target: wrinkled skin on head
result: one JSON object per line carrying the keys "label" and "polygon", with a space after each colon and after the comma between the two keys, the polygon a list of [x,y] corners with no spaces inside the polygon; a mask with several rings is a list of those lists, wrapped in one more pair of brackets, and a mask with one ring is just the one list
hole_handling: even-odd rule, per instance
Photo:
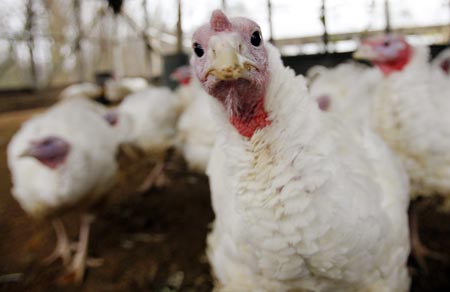
{"label": "wrinkled skin on head", "polygon": [[448,58],[444,60],[440,63],[440,67],[443,72],[447,75],[450,75],[450,58]]}
{"label": "wrinkled skin on head", "polygon": [[222,103],[229,117],[230,121],[243,136],[251,137],[255,131],[267,125],[267,115],[264,110],[264,98],[269,80],[268,63],[268,54],[261,37],[260,28],[256,23],[248,19],[240,17],[228,19],[221,11],[214,11],[208,24],[203,25],[194,33],[192,42],[194,52],[191,62],[195,75],[207,93],[216,98]]}
{"label": "wrinkled skin on head", "polygon": [[324,111],[328,111],[330,107],[331,103],[331,99],[329,95],[325,94],[324,94],[317,97],[316,96],[316,100],[318,104],[320,110]]}
{"label": "wrinkled skin on head", "polygon": [[112,126],[116,126],[119,120],[119,112],[118,114],[117,110],[109,110],[104,116],[104,118],[109,125]]}
{"label": "wrinkled skin on head", "polygon": [[379,68],[386,76],[396,71],[401,71],[410,61],[412,53],[412,49],[411,47],[404,37],[396,35],[383,35],[370,38],[362,41],[360,46],[354,55],[356,58],[365,59],[369,61]]}
{"label": "wrinkled skin on head", "polygon": [[174,72],[171,73],[170,78],[174,80],[183,85],[187,85],[190,83],[192,75],[191,68],[190,66],[186,65],[178,67]]}
{"label": "wrinkled skin on head", "polygon": [[64,163],[70,150],[70,144],[63,139],[55,136],[49,136],[38,140],[30,142],[29,148],[20,156],[27,157],[33,157],[46,166],[52,169],[54,169]]}

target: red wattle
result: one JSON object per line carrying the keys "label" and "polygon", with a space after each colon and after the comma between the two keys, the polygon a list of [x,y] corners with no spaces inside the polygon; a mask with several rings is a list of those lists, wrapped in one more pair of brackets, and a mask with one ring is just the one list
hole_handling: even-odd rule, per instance
{"label": "red wattle", "polygon": [[407,47],[400,55],[399,57],[391,61],[379,62],[374,62],[374,66],[375,65],[380,68],[380,69],[385,76],[389,76],[390,74],[394,72],[403,70],[403,69],[409,62],[411,58],[412,52],[411,48]]}
{"label": "red wattle", "polygon": [[255,106],[253,110],[250,112],[248,112],[241,115],[232,114],[229,120],[231,123],[237,130],[241,135],[251,139],[256,130],[262,129],[271,124],[271,120],[268,120],[268,115],[264,108],[264,100],[262,97]]}
{"label": "red wattle", "polygon": [[450,60],[448,59],[444,60],[440,65],[440,68],[444,71],[446,75],[449,75],[450,71]]}
{"label": "red wattle", "polygon": [[191,78],[191,76],[187,77],[186,77],[182,79],[179,81],[182,85],[186,85],[190,84]]}

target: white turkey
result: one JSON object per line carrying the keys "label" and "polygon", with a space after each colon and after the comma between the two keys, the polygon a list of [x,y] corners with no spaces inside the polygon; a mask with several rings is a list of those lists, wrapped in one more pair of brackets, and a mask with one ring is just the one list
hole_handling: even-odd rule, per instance
{"label": "white turkey", "polygon": [[137,77],[123,77],[125,78],[114,79],[110,79],[105,82],[104,91],[105,97],[109,102],[114,103],[118,103],[127,96],[133,93],[146,89],[149,85],[146,79]]}
{"label": "white turkey", "polygon": [[[128,143],[138,148],[150,156],[155,157],[158,161],[156,166],[145,181],[143,185],[140,189],[144,190],[149,188],[159,176],[161,182],[163,178],[161,174],[164,167],[164,161],[166,155],[171,148],[175,146],[176,140],[176,127],[181,108],[179,100],[175,94],[171,92],[169,88],[163,87],[149,87],[146,89],[129,95],[121,102],[117,108],[112,110],[108,113],[107,118],[112,123],[114,128],[121,143]],[[126,147],[122,148],[129,153]]]}
{"label": "white turkey", "polygon": [[176,92],[177,95],[180,99],[183,109],[177,124],[177,142],[179,150],[188,164],[189,169],[199,173],[205,173],[207,164],[209,160],[211,151],[214,144],[216,130],[215,132],[214,121],[208,103],[209,97],[201,87],[197,79],[191,79],[191,70],[189,66],[184,66],[177,69],[171,76],[174,79],[180,83],[180,85]]}
{"label": "white turkey", "polygon": [[213,115],[220,129],[207,171],[210,179],[213,207],[216,217],[212,231],[208,238],[208,257],[217,280],[216,291],[408,291],[410,281],[406,265],[409,249],[407,218],[408,185],[406,176],[385,144],[368,130],[346,127],[331,115],[321,112],[316,103],[308,94],[305,80],[283,65],[278,51],[271,45],[263,42],[259,26],[249,19],[240,17],[228,19],[221,11],[214,11],[208,24],[202,26],[193,34],[193,55],[191,63],[204,89],[212,96]]}
{"label": "white turkey", "polygon": [[186,109],[194,99],[198,91],[198,85],[193,83],[191,78],[192,74],[191,71],[191,67],[187,65],[183,65],[185,66],[178,67],[169,77],[179,83],[179,86],[176,88],[175,93],[179,98],[181,103],[182,110]]}
{"label": "white turkey", "polygon": [[[176,95],[173,94],[168,88],[162,87],[150,87],[146,89],[127,96],[116,109],[118,116],[117,126],[120,130],[123,126],[124,137],[120,139],[125,142],[131,142],[146,152],[151,153],[159,153],[163,152],[174,144],[176,133],[176,125],[177,119],[180,113],[180,105]],[[121,123],[123,118],[127,118],[129,121],[126,125]]]}
{"label": "white turkey", "polygon": [[309,84],[309,90],[312,97],[317,100],[320,109],[328,112],[335,113],[341,117],[357,123],[369,124],[372,99],[374,90],[381,78],[381,73],[377,70],[358,63],[347,62],[330,69],[322,67],[315,66],[308,70]]}
{"label": "white turkey", "polygon": [[[450,103],[444,101],[448,99],[448,93],[444,92],[437,93],[434,88],[436,84],[428,62],[429,50],[425,47],[414,47],[409,44],[404,37],[396,35],[382,35],[363,40],[354,57],[366,59],[373,63],[384,75],[375,92],[372,114],[374,128],[400,158],[409,175],[411,184],[411,199],[420,196],[429,197],[438,194],[442,196],[444,200],[443,208],[447,210],[450,205],[450,117],[448,113],[450,109]],[[417,228],[414,223],[412,229],[413,250],[421,266],[425,267],[423,256],[432,254],[418,241]],[[413,222],[417,220],[413,211]]]}
{"label": "white turkey", "polygon": [[[60,103],[50,109],[46,112],[25,122],[9,143],[7,151],[8,161],[13,183],[12,194],[26,212],[34,218],[51,218],[57,234],[57,245],[55,251],[47,260],[51,262],[61,257],[69,275],[73,277],[76,282],[80,282],[83,278],[86,263],[89,232],[89,227],[93,219],[92,213],[94,208],[114,185],[117,167],[116,158],[115,159],[118,142],[112,129],[96,111],[86,105],[85,101],[77,99],[72,99]],[[62,222],[59,217],[67,212],[75,210],[82,213],[81,218],[80,232],[75,254],[72,259],[71,247]]]}
{"label": "white turkey", "polygon": [[102,88],[94,83],[88,82],[83,82],[81,83],[73,84],[67,87],[60,93],[59,98],[59,99],[80,98],[95,99],[99,98],[102,94]]}

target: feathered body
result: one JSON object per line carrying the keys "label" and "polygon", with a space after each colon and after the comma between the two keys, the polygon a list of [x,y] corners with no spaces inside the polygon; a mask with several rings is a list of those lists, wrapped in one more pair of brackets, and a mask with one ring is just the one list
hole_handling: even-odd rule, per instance
{"label": "feathered body", "polygon": [[67,87],[60,93],[59,98],[60,99],[76,98],[80,97],[90,99],[95,99],[101,96],[102,94],[102,88],[99,86],[93,83],[89,82],[82,82],[84,83],[79,83],[71,85]]}
{"label": "feathered body", "polygon": [[[386,146],[368,130],[344,127],[337,119],[320,111],[315,102],[308,94],[305,79],[283,66],[278,51],[266,43],[270,77],[264,100],[264,107],[268,120],[264,127],[258,129],[249,137],[229,120],[229,113],[218,98],[213,100],[213,115],[218,118],[219,133],[207,171],[210,179],[213,207],[216,217],[212,231],[208,238],[208,256],[219,283],[217,289],[221,291],[408,291],[409,278],[406,266],[409,249],[407,221],[408,191],[407,178]],[[218,27],[207,47],[204,37],[209,28],[204,26],[194,36],[195,45],[199,42],[207,52],[205,61],[210,59],[211,46],[216,49],[227,42],[239,52],[246,42],[245,35],[239,43],[232,43],[229,38],[214,47],[230,30],[247,31],[260,29],[254,23],[242,18],[235,18],[226,23],[223,13],[215,11],[211,19],[211,25]],[[200,66],[204,61],[193,59],[193,63]],[[204,74],[200,70],[197,75],[202,81]]]}
{"label": "feathered body", "polygon": [[146,152],[157,153],[161,153],[175,144],[176,125],[180,112],[180,104],[178,99],[168,88],[158,87],[151,87],[127,96],[117,108],[118,117],[118,121],[115,127],[117,128],[121,142],[130,142]]}
{"label": "feathered body", "polygon": [[428,48],[414,47],[408,62],[401,70],[395,71],[384,77],[377,88],[374,99],[373,119],[374,127],[402,161],[410,177],[412,188],[412,196],[420,195],[425,196],[434,195],[438,193],[448,197],[450,193],[450,117],[447,113],[450,108],[450,104],[442,101],[445,97],[445,93],[436,94],[430,68],[428,62]]}
{"label": "feathered body", "polygon": [[342,118],[348,119],[349,121],[359,123],[368,123],[370,120],[370,115],[374,91],[382,76],[380,72],[375,68],[370,68],[364,65],[350,62],[341,64],[331,69],[314,67],[308,71],[310,95],[320,103],[322,98],[329,98],[327,108],[322,110],[337,114]]}
{"label": "feathered body", "polygon": [[201,90],[200,86],[193,79],[192,81],[192,76],[191,67],[187,65],[177,68],[169,77],[177,82],[178,82],[179,86],[175,89],[175,94],[179,97],[181,105],[183,111],[193,102],[199,90]]}
{"label": "feathered body", "polygon": [[111,79],[106,81],[105,86],[105,95],[106,99],[113,103],[118,103],[128,95],[146,89],[149,85],[146,79],[137,77],[127,77],[129,78]]}
{"label": "feathered body", "polygon": [[[89,107],[85,101],[75,99],[60,103],[46,112],[27,121],[15,135],[8,146],[8,163],[11,171],[13,184],[12,193],[24,210],[31,215],[38,217],[50,215],[60,209],[72,207],[83,201],[87,206],[99,200],[104,193],[114,184],[117,167],[115,157],[117,142],[113,131],[100,115]],[[31,157],[20,157],[30,144],[37,140],[50,136],[59,136],[70,143],[70,151],[63,164],[53,170]]]}
{"label": "feathered body", "polygon": [[198,81],[194,79],[190,83],[189,87],[191,88],[193,96],[191,101],[184,110],[179,119],[177,125],[177,134],[180,146],[180,150],[188,164],[189,168],[200,173],[205,173],[214,143],[216,134],[216,129],[214,125],[214,120],[211,114],[211,111],[208,105],[208,101],[211,97],[205,93],[205,92],[198,83]]}

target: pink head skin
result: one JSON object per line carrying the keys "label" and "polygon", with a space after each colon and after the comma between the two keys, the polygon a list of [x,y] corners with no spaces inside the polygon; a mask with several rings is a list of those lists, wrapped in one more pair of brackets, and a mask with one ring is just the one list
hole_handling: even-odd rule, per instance
{"label": "pink head skin", "polygon": [[354,54],[354,58],[368,60],[380,69],[386,77],[387,76],[396,71],[401,71],[410,61],[412,53],[412,48],[408,43],[404,37],[396,35],[384,35],[367,39],[362,41],[358,49]]}
{"label": "pink head skin", "polygon": [[316,96],[316,100],[318,104],[320,110],[324,111],[328,111],[329,108],[331,104],[331,100],[329,95],[325,94],[324,94],[317,97]]}
{"label": "pink head skin", "polygon": [[222,11],[216,9],[212,14],[210,22],[197,29],[193,36],[193,48],[194,52],[191,62],[194,72],[207,93],[218,99],[223,105],[228,114],[229,120],[242,136],[251,138],[256,130],[261,129],[270,124],[264,106],[265,93],[269,82],[268,59],[268,54],[261,37],[260,27],[254,22],[248,19],[240,17],[228,19]]}
{"label": "pink head skin", "polygon": [[439,65],[442,71],[447,75],[449,75],[450,73],[450,58],[447,58],[442,61],[441,62]]}
{"label": "pink head skin", "polygon": [[20,157],[33,157],[49,168],[54,169],[64,163],[70,150],[70,144],[63,139],[55,136],[49,136],[42,139],[31,142],[29,147]]}
{"label": "pink head skin", "polygon": [[183,85],[187,85],[189,84],[191,80],[192,74],[190,66],[185,65],[187,66],[182,66],[177,68],[170,76],[170,78],[174,80]]}
{"label": "pink head skin", "polygon": [[119,115],[118,112],[114,110],[109,110],[104,116],[104,118],[110,126],[114,126],[118,123],[119,119]]}

